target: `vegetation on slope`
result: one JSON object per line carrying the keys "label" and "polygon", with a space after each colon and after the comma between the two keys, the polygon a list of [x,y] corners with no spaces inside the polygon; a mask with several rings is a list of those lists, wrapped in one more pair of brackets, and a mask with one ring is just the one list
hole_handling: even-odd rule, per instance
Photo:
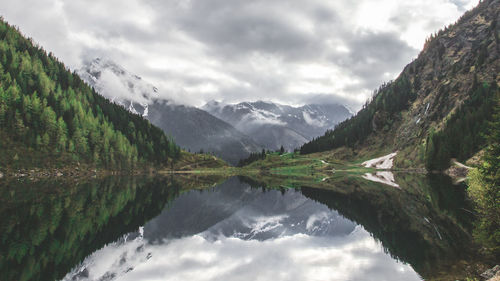
{"label": "vegetation on slope", "polygon": [[[164,134],[162,130],[152,125],[140,116],[132,114],[123,108],[107,100],[86,84],[76,74],[71,72],[51,54],[48,54],[29,39],[24,38],[20,32],[0,18],[0,135],[3,140],[0,149],[4,156],[0,160],[0,166],[16,166],[21,158],[23,165],[38,164],[48,157],[71,162],[81,161],[103,167],[114,168],[131,168],[141,162],[148,162],[154,164],[167,164],[168,160],[179,158],[180,148]],[[12,156],[10,151],[20,151]],[[38,162],[33,156],[39,157]]]}
{"label": "vegetation on slope", "polygon": [[494,105],[494,98],[499,93],[496,83],[491,85],[485,82],[484,84],[475,83],[471,91],[469,99],[465,101],[451,117],[445,121],[445,127],[436,133],[432,128],[425,144],[425,154],[424,156],[426,168],[430,170],[443,170],[450,166],[450,158],[457,158],[459,162],[464,162],[472,156],[486,144],[484,136],[487,132],[487,125],[490,120],[491,122]]}
{"label": "vegetation on slope", "polygon": [[493,120],[490,124],[489,133],[487,137],[488,146],[482,160],[484,161],[481,166],[473,170],[469,174],[469,193],[476,203],[479,214],[479,219],[477,227],[475,231],[475,235],[478,241],[485,245],[492,253],[496,254],[497,258],[500,258],[500,96],[496,102],[496,111]]}

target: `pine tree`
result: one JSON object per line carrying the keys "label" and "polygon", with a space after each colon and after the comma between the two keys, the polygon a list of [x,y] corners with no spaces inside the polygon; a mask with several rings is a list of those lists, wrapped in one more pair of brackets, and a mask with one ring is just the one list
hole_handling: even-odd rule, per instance
{"label": "pine tree", "polygon": [[67,140],[67,127],[62,117],[59,117],[57,123],[57,132],[56,136],[57,142],[57,149],[60,151],[64,151],[66,146]]}

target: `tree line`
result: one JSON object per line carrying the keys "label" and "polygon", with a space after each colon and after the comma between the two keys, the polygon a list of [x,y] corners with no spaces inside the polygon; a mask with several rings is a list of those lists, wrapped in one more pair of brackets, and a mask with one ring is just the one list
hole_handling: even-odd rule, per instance
{"label": "tree line", "polygon": [[[263,149],[262,150],[261,152],[256,152],[250,153],[250,154],[247,158],[241,159],[239,161],[237,165],[238,167],[242,167],[250,164],[257,161],[261,160],[265,160],[268,153],[269,154],[273,152]],[[283,155],[286,151],[283,146],[282,144],[280,148],[280,149],[274,152],[274,153],[278,153],[279,155]]]}

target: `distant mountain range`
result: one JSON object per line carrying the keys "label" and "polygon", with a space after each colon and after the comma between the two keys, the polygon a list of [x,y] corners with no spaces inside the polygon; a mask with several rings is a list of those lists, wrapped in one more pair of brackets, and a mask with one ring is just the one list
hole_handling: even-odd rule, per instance
{"label": "distant mountain range", "polygon": [[255,143],[252,139],[238,131],[231,125],[217,118],[202,110],[188,106],[176,104],[170,101],[159,98],[158,89],[154,86],[146,82],[140,77],[129,72],[111,60],[97,58],[88,62],[77,72],[83,80],[90,84],[102,95],[132,112],[141,115],[146,118],[153,124],[159,127],[169,135],[182,147],[193,152],[203,151],[213,153],[232,164],[236,164],[239,159],[247,157],[252,152],[260,150],[261,146]]}
{"label": "distant mountain range", "polygon": [[127,109],[131,112],[142,116],[163,130],[169,135],[182,147],[193,152],[203,151],[212,152],[230,163],[235,164],[241,159],[246,157],[252,152],[259,151],[263,148],[273,150],[279,149],[282,144],[285,149],[290,151],[313,139],[352,115],[349,109],[344,106],[336,104],[319,105],[315,104],[296,107],[261,101],[253,102],[244,102],[237,104],[225,104],[214,101],[208,103],[200,109],[192,106],[180,105],[160,97],[158,88],[136,75],[131,73],[116,63],[108,59],[97,58],[87,62],[77,72],[81,78],[93,87],[102,95]]}
{"label": "distant mountain range", "polygon": [[202,108],[213,115],[229,123],[245,134],[250,136],[257,142],[269,149],[279,149],[282,144],[286,150],[292,150],[298,147],[316,137],[324,134],[326,130],[333,129],[336,124],[352,116],[352,112],[344,106],[336,104],[313,104],[296,107],[269,102],[262,101],[252,102],[244,102],[236,104],[226,104],[215,101],[211,101],[204,106]]}

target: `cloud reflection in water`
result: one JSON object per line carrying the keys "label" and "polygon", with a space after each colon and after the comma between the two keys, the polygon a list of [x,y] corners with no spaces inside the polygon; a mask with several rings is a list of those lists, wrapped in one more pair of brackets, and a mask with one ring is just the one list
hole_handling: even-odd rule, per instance
{"label": "cloud reflection in water", "polygon": [[[146,224],[143,230],[129,234],[90,255],[85,261],[66,276],[64,280],[421,280],[411,267],[394,260],[370,234],[360,226],[344,218],[335,211],[302,195],[299,191],[288,191],[283,195],[277,191],[263,191],[240,186],[241,192],[236,194],[233,187],[222,186],[211,192],[190,192],[182,195],[159,216]],[[203,209],[193,213],[198,217],[201,210],[208,218],[216,217],[204,231],[189,234],[185,232],[179,238],[168,235],[168,229],[163,229],[163,238],[148,235],[148,229],[155,230],[161,225],[174,225],[173,220],[190,220],[190,214],[186,212],[182,218],[170,214],[180,214],[175,210],[201,201],[205,204],[197,204]],[[223,204],[225,215],[217,214]]]}

